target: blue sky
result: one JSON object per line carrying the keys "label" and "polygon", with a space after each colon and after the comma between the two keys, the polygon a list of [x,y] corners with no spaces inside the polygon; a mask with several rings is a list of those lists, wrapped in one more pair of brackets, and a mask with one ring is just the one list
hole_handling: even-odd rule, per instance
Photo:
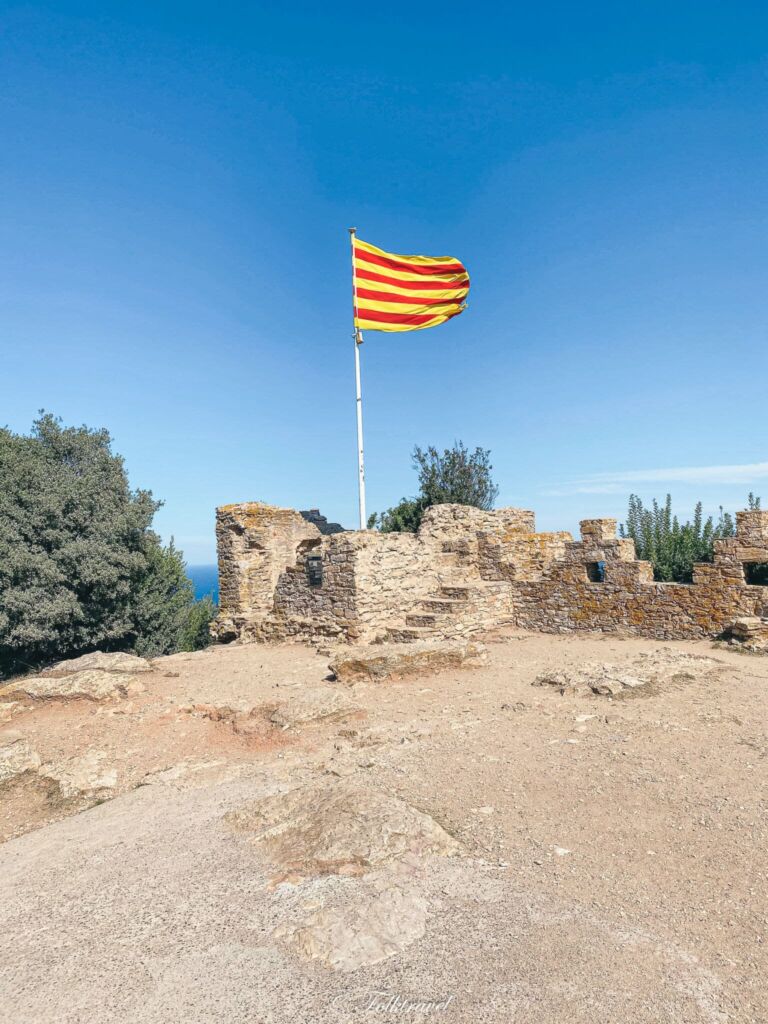
{"label": "blue sky", "polygon": [[0,5],[0,330],[2,414],[5,424],[25,432],[41,407],[70,422],[109,427],[136,486],[149,487],[166,502],[157,523],[196,563],[213,559],[215,505],[252,498],[292,507],[318,506],[331,518],[354,527],[357,503],[348,226],[355,223],[362,238],[391,251],[457,256],[473,276],[470,306],[462,316],[439,328],[405,335],[369,334],[362,350],[369,508],[380,510],[416,489],[409,454],[414,444],[448,446],[456,439],[491,448],[501,503],[535,508],[541,529],[576,529],[579,517],[624,514],[628,492],[672,497],[683,512],[700,496],[709,509],[742,507],[750,488],[768,497],[766,296],[768,292],[768,7],[757,3],[446,3],[436,5],[79,3]]}

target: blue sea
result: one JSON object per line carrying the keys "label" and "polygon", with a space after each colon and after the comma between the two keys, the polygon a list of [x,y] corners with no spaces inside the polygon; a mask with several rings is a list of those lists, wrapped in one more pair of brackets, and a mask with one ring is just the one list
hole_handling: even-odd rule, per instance
{"label": "blue sea", "polygon": [[196,599],[200,599],[209,594],[213,598],[214,602],[218,603],[219,597],[218,574],[216,565],[188,565],[187,570],[188,574],[193,583]]}

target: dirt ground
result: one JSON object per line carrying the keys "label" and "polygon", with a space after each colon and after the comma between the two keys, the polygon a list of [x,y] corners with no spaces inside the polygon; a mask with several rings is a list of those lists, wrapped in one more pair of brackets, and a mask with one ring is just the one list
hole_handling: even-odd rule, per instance
{"label": "dirt ground", "polygon": [[[83,701],[4,707],[0,728],[21,731],[46,763],[96,749],[117,772],[117,786],[91,805],[58,799],[30,777],[0,794],[0,971],[0,1021],[16,1024],[284,1024],[342,1024],[393,1019],[502,1024],[764,1024],[768,1021],[766,787],[768,657],[747,656],[701,643],[659,643],[591,636],[557,637],[510,632],[488,638],[489,664],[482,668],[386,683],[358,683],[343,690],[356,707],[343,717],[280,728],[270,722],[271,710],[313,687],[328,688],[328,658],[298,645],[229,647],[159,659],[140,696],[105,704]],[[281,929],[330,907],[342,913],[395,884],[392,866],[355,874],[278,875],[258,843],[227,826],[227,812],[298,786],[332,786],[347,780],[396,797],[432,818],[460,845],[460,856],[423,855],[403,862],[426,923],[383,960],[351,970],[337,969],[280,939]],[[538,674],[599,661],[623,666],[659,648],[713,658],[715,670],[612,698],[530,685]],[[210,708],[254,709],[248,730]]]}

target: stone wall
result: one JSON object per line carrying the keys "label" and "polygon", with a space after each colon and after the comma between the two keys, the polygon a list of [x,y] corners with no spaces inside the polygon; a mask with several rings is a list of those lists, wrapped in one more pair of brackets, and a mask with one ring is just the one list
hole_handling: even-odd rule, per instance
{"label": "stone wall", "polygon": [[286,567],[278,579],[270,612],[258,626],[258,634],[265,639],[334,637],[354,642],[358,634],[357,596],[359,571],[358,559],[362,534],[349,532],[326,536],[312,553],[321,557],[322,584],[312,584],[307,565],[307,552],[299,548],[292,565]]}
{"label": "stone wall", "polygon": [[384,534],[348,531],[344,534],[325,538],[319,548],[322,559],[322,585],[312,585],[306,566],[306,556],[300,551],[294,565],[286,569],[277,582],[271,613],[265,617],[258,632],[266,638],[277,639],[290,636],[305,639],[331,636],[350,642],[371,641],[379,637],[385,628],[413,606],[434,587],[437,577],[433,550],[413,534]]}
{"label": "stone wall", "polygon": [[513,509],[491,513],[463,506],[444,505],[428,509],[418,534],[367,531],[347,532],[341,537],[324,538],[320,547],[323,561],[323,583],[321,588],[312,587],[304,566],[304,555],[300,552],[298,561],[277,582],[273,612],[263,624],[262,631],[274,638],[293,636],[307,639],[332,635],[350,642],[369,642],[384,638],[388,629],[397,625],[438,590],[443,581],[464,580],[468,566],[473,572],[480,537],[491,531],[506,529],[512,521],[532,525],[532,514]]}
{"label": "stone wall", "polygon": [[[768,512],[737,513],[737,537],[716,542],[714,562],[695,566],[693,585],[654,582],[651,563],[635,560],[634,542],[617,538],[615,519],[585,520],[581,525],[581,541],[567,543],[562,557],[552,562],[538,579],[518,582],[514,588],[515,622],[524,628],[552,632],[587,630],[622,633],[665,639],[683,639],[718,635],[735,616],[768,613],[768,588],[748,586],[745,581],[743,562],[768,562]],[[602,580],[590,579],[590,568],[596,568]]]}
{"label": "stone wall", "polygon": [[456,565],[476,570],[481,560],[480,551],[481,544],[515,535],[530,533],[535,529],[535,517],[532,511],[513,508],[506,508],[490,511],[481,510],[468,506],[445,504],[431,507],[426,511],[419,532],[420,538],[440,552],[453,556]]}
{"label": "stone wall", "polygon": [[[717,542],[714,563],[696,565],[693,585],[655,583],[650,564],[636,560],[633,541],[617,538],[615,519],[584,520],[578,542],[565,532],[536,533],[533,512],[513,508],[487,512],[464,506],[444,505],[428,509],[418,534],[383,534],[373,531],[348,531],[324,536],[298,513],[254,502],[222,507],[217,514],[221,607],[215,630],[218,639],[277,640],[290,637],[314,641],[329,637],[349,642],[465,635],[506,621],[533,630],[556,632],[595,630],[670,639],[717,635],[736,616],[768,614],[768,587],[747,585],[744,562],[768,562],[768,512],[753,511],[737,513],[737,537]],[[310,568],[308,558],[319,560],[321,579]]]}
{"label": "stone wall", "polygon": [[305,521],[298,512],[253,502],[226,505],[217,509],[216,530],[219,576],[220,610],[214,630],[215,636],[222,641],[234,639],[271,613],[278,581],[286,566],[295,564],[297,557],[320,543],[321,535],[315,526]]}
{"label": "stone wall", "polygon": [[505,580],[511,582],[540,579],[549,565],[564,557],[567,546],[573,539],[569,532],[537,533],[524,529],[507,529],[500,533],[488,533],[481,536],[478,543],[478,568],[482,578],[488,580]]}
{"label": "stone wall", "polygon": [[[222,607],[214,631],[218,639],[275,640],[289,637],[312,639],[332,636],[352,642],[377,640],[438,589],[442,582],[463,581],[467,575],[479,577],[477,567],[480,539],[510,530],[515,526],[533,528],[533,513],[510,508],[491,513],[463,506],[443,505],[428,509],[418,534],[350,531],[324,536],[298,513],[257,503],[224,506],[217,511],[217,534]],[[313,585],[306,563],[309,555],[321,557],[322,585]]]}

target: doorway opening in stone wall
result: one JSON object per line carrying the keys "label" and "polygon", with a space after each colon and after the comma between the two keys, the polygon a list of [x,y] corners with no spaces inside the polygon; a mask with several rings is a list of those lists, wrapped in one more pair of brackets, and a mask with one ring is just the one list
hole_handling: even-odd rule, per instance
{"label": "doorway opening in stone wall", "polygon": [[748,585],[761,586],[768,586],[768,563],[762,562],[744,562],[743,565],[745,580]]}
{"label": "doorway opening in stone wall", "polygon": [[605,561],[599,561],[586,563],[586,567],[587,577],[590,582],[597,583],[605,583]]}

